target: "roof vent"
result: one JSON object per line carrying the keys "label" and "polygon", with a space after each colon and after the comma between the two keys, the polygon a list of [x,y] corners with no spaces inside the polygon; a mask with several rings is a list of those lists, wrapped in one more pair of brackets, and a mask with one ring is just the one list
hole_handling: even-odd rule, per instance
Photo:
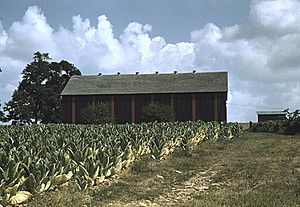
{"label": "roof vent", "polygon": [[155,74],[158,74],[159,72],[160,71],[155,71]]}
{"label": "roof vent", "polygon": [[120,75],[122,73],[118,72],[117,71],[117,75]]}
{"label": "roof vent", "polygon": [[98,73],[98,76],[101,76],[102,74],[103,73]]}
{"label": "roof vent", "polygon": [[139,75],[139,74],[138,70],[135,74],[138,75]]}
{"label": "roof vent", "polygon": [[193,70],[194,75],[196,72],[196,70]]}
{"label": "roof vent", "polygon": [[175,69],[174,74],[177,74],[177,71]]}

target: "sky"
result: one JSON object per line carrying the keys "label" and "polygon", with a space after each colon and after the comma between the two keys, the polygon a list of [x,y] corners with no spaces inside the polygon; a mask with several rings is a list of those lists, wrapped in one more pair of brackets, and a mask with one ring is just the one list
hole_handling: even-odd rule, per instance
{"label": "sky", "polygon": [[122,74],[138,72],[143,73],[153,73],[157,70],[164,73],[170,73],[174,70],[181,72],[191,72],[195,69],[199,72],[228,71],[229,75],[228,110],[228,121],[248,122],[257,120],[256,111],[271,110],[296,109],[300,107],[300,2],[296,0],[162,0],[158,1],[150,0],[89,0],[85,1],[73,0],[60,0],[45,1],[29,0],[25,1],[11,0],[0,0],[0,66],[2,70],[0,74],[0,98],[2,106],[8,101],[21,80],[21,72],[32,60],[35,51],[48,52],[53,61],[67,60],[80,69],[83,75],[101,74],[116,74],[119,70]]}

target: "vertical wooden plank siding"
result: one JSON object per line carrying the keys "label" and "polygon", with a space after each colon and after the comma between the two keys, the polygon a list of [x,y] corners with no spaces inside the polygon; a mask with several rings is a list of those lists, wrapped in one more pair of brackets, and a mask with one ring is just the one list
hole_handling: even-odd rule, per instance
{"label": "vertical wooden plank siding", "polygon": [[72,98],[72,123],[75,124],[76,122],[76,99],[74,95]]}
{"label": "vertical wooden plank siding", "polygon": [[150,104],[154,104],[154,95],[152,95],[154,94],[150,95]]}
{"label": "vertical wooden plank siding", "polygon": [[227,122],[227,92],[226,92],[225,105],[225,115],[224,113],[225,117],[225,122]]}
{"label": "vertical wooden plank siding", "polygon": [[174,98],[174,94],[171,94],[171,99],[170,104],[172,109],[174,110],[175,106]]}
{"label": "vertical wooden plank siding", "polygon": [[170,101],[171,108],[174,114],[174,117],[176,121],[175,105],[175,99],[174,94],[171,94],[170,97],[171,100]]}
{"label": "vertical wooden plank siding", "polygon": [[115,97],[113,94],[111,97],[111,116],[113,122],[115,119]]}
{"label": "vertical wooden plank siding", "polygon": [[196,110],[196,94],[192,94],[192,121],[196,121],[197,117],[196,119],[196,113],[197,115]]}
{"label": "vertical wooden plank siding", "polygon": [[219,97],[217,93],[215,94],[214,95],[214,121],[219,121]]}
{"label": "vertical wooden plank siding", "polygon": [[136,113],[135,108],[136,110],[135,103],[135,96],[133,95],[131,95],[131,119],[132,123],[135,123],[136,122],[135,118],[136,120]]}
{"label": "vertical wooden plank siding", "polygon": [[92,96],[92,104],[94,108],[95,106],[95,96]]}

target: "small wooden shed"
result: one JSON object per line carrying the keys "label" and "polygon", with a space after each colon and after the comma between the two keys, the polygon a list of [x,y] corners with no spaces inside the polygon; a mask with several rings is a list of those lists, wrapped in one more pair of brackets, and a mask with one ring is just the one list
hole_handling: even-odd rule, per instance
{"label": "small wooden shed", "polygon": [[286,119],[286,113],[282,111],[257,111],[258,121],[258,122],[262,122],[271,120],[275,121],[276,120],[281,120]]}
{"label": "small wooden shed", "polygon": [[181,121],[185,121],[190,120],[195,121],[199,119],[206,121],[226,121],[227,117],[227,110],[226,106],[228,86],[228,76],[227,72],[214,72],[198,73],[195,72],[191,73],[153,74],[129,74],[82,76],[73,76],[69,81],[61,94],[63,103],[63,119],[65,123],[82,123],[80,112],[82,108],[86,107],[88,103],[103,101],[110,102],[111,107],[112,119],[117,123],[141,123],[140,115],[142,108],[152,103],[163,103],[171,106],[175,113],[176,120]]}

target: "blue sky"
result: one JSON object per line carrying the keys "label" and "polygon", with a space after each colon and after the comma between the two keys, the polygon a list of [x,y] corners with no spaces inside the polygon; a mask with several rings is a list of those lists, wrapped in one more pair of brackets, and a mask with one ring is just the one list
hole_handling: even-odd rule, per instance
{"label": "blue sky", "polygon": [[191,72],[194,68],[198,71],[229,71],[228,116],[229,121],[256,121],[256,110],[278,110],[288,108],[293,109],[300,108],[300,2],[296,0],[184,0],[163,0],[159,1],[149,0],[96,0],[84,1],[72,0],[34,1],[0,0],[0,66],[3,71],[0,75],[0,96],[1,104],[8,101],[21,78],[20,74],[26,65],[31,62],[34,51],[49,52],[54,61],[64,59],[75,64],[84,74],[96,74],[100,72],[107,74],[112,74],[118,71],[122,73],[133,73],[138,70],[142,73],[169,72],[176,70],[180,72]]}
{"label": "blue sky", "polygon": [[0,5],[0,18],[4,27],[7,28],[15,21],[19,20],[24,16],[24,12],[31,6],[35,5],[39,7],[47,18],[47,22],[56,29],[62,26],[66,28],[72,28],[72,16],[80,15],[84,18],[89,18],[92,25],[97,24],[97,17],[101,15],[106,15],[113,26],[115,35],[119,36],[128,24],[135,21],[144,24],[149,24],[154,28],[150,34],[153,36],[163,36],[169,42],[190,41],[190,32],[196,29],[202,28],[208,22],[213,22],[221,27],[244,23],[247,21],[250,4],[250,0],[163,0],[159,1],[151,0],[131,0],[127,1],[121,0],[89,0],[85,1],[73,0],[58,0],[46,1],[28,0],[24,1],[14,0],[1,0]]}

